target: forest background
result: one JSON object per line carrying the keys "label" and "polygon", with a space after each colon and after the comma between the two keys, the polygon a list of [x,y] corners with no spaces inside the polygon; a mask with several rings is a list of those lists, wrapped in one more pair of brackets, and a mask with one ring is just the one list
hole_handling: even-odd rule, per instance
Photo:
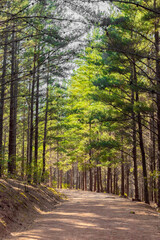
{"label": "forest background", "polygon": [[154,201],[160,208],[160,39],[159,35],[160,25],[160,4],[158,0],[115,0],[110,1],[60,0],[37,0],[33,1],[25,0],[17,0],[11,1],[1,0],[0,11],[0,111],[0,177],[18,178],[28,182],[38,184],[42,182],[59,188],[66,187],[101,192],[109,192],[149,203]]}

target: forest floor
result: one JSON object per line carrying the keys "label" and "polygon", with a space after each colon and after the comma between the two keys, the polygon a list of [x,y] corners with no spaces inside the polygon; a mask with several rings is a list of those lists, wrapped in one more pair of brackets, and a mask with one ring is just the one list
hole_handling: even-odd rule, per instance
{"label": "forest floor", "polygon": [[48,188],[45,186],[40,186],[28,185],[24,182],[15,180],[7,179],[0,179],[0,240],[5,239],[14,231],[23,231],[31,227],[34,220],[40,216],[42,212],[50,211],[54,209],[56,204],[60,203],[61,199],[63,196],[59,193],[53,189]]}
{"label": "forest floor", "polygon": [[31,225],[27,231],[15,232],[12,233],[12,237],[6,239],[19,240],[86,240],[84,239],[93,240],[133,240],[160,240],[160,217],[159,213],[149,206],[143,203],[136,202],[110,194],[86,192],[73,190],[60,190],[60,192],[68,196],[68,200],[65,201],[56,206],[55,210],[48,212],[42,211],[40,215],[35,219],[34,224]]}

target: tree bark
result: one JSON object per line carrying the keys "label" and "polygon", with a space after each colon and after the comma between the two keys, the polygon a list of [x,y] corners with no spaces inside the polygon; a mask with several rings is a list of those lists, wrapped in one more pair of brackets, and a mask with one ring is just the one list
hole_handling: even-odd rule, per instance
{"label": "tree bark", "polygon": [[97,170],[95,166],[94,173],[94,192],[96,192],[97,188]]}
{"label": "tree bark", "polygon": [[17,116],[17,99],[18,85],[17,79],[18,69],[16,56],[17,50],[17,43],[15,39],[15,26],[13,26],[12,35],[12,51],[11,70],[11,78],[10,97],[10,112],[9,131],[9,152],[8,171],[9,175],[12,176],[16,174],[16,134]]}
{"label": "tree bark", "polygon": [[[2,142],[3,136],[3,120],[4,106],[4,102],[5,86],[6,69],[7,55],[7,47],[8,37],[8,33],[6,32],[5,38],[5,42],[3,56],[3,64],[2,69],[1,86],[1,92],[0,109],[0,177],[2,177],[3,171],[3,146]],[[7,31],[7,28],[6,29]]]}
{"label": "tree bark", "polygon": [[46,156],[46,145],[47,135],[47,131],[48,115],[48,98],[49,96],[48,89],[49,73],[49,66],[48,68],[47,81],[46,96],[46,105],[45,116],[44,131],[43,146],[43,161],[42,176],[42,181],[44,181],[45,172],[46,164],[46,158],[45,160]]}
{"label": "tree bark", "polygon": [[[139,136],[140,145],[142,160],[143,175],[144,191],[144,197],[145,203],[149,204],[149,200],[148,185],[147,173],[146,164],[146,157],[145,153],[143,137],[142,126],[141,119],[141,115],[140,110],[137,115],[138,126],[138,130]],[[134,66],[134,79],[136,85],[137,83],[137,79],[135,63],[134,62],[133,68]],[[136,102],[140,101],[139,100],[139,95],[137,90],[136,92]]]}
{"label": "tree bark", "polygon": [[[36,113],[35,128],[35,152],[34,167],[34,175],[33,179],[35,184],[37,184],[38,166],[37,164],[38,160],[38,133],[39,117],[39,83],[40,67],[39,61],[38,59],[37,74],[37,82],[36,97]],[[37,57],[39,58],[39,53]],[[39,48],[38,49],[39,51]]]}
{"label": "tree bark", "polygon": [[[26,170],[26,174],[28,178],[29,170],[29,164],[30,150],[30,102],[28,102],[28,109],[27,124],[27,128],[28,126],[27,133],[27,155]],[[31,80],[29,83],[29,96],[31,93]]]}
{"label": "tree bark", "polygon": [[28,183],[31,183],[32,177],[32,156],[33,148],[32,150],[33,140],[33,129],[34,131],[33,124],[33,118],[34,100],[35,84],[36,67],[36,57],[37,59],[36,52],[36,46],[34,50],[34,54],[33,65],[34,63],[33,72],[32,88],[31,99],[31,107],[30,111],[31,109],[30,118],[30,131],[29,148],[29,155],[28,172]]}
{"label": "tree bark", "polygon": [[[89,171],[89,190],[92,191],[93,185],[92,169],[92,166],[91,166],[90,166]],[[89,132],[90,134],[89,143],[91,143],[91,128],[92,126],[90,121],[89,126]],[[89,162],[90,164],[91,165],[92,149],[91,148],[89,151]]]}
{"label": "tree bark", "polygon": [[121,196],[124,196],[124,158],[123,149],[121,152],[122,163],[121,161]]}
{"label": "tree bark", "polygon": [[100,187],[100,191],[103,192],[104,192],[103,187],[102,178],[102,174],[101,167],[99,167],[99,173]]}
{"label": "tree bark", "polygon": [[[136,119],[136,115],[134,110],[135,96],[135,91],[132,89],[131,97],[132,109],[133,107],[132,112],[132,147],[133,145],[132,150],[133,157],[134,171],[134,184],[135,190],[134,188],[135,196],[135,200],[137,200],[139,199],[139,195],[138,178],[137,161],[137,137],[136,132],[137,134]],[[134,60],[133,63],[131,65],[132,69],[131,78],[131,83],[135,83],[134,84],[138,81],[135,79],[134,68]],[[133,64],[133,68],[132,66]]]}
{"label": "tree bark", "polygon": [[87,176],[86,165],[84,168],[84,190],[87,191]]}
{"label": "tree bark", "polygon": [[99,171],[99,167],[97,167],[97,192],[100,192],[100,182]]}
{"label": "tree bark", "polygon": [[106,192],[109,193],[110,193],[110,189],[111,175],[111,167],[108,167],[107,176],[107,187]]}
{"label": "tree bark", "polygon": [[127,164],[126,169],[126,189],[127,197],[129,197],[129,186],[130,188],[129,180],[130,172],[130,168],[129,164]]}
{"label": "tree bark", "polygon": [[25,149],[25,107],[24,105],[23,119],[23,126],[22,141],[22,153],[21,168],[21,177],[23,181],[24,179],[24,175],[25,167],[24,169],[25,164],[24,163]]}
{"label": "tree bark", "polygon": [[[157,203],[159,208],[160,206],[160,56],[159,58],[160,50],[159,43],[160,39],[158,29],[159,21],[160,23],[158,16],[155,19],[155,44],[156,62],[156,71],[157,89],[157,120],[158,138],[158,159],[157,170],[159,174],[158,175],[158,200]],[[154,7],[156,10],[157,5],[156,0],[154,0]]]}
{"label": "tree bark", "polygon": [[146,159],[144,147],[143,137],[142,130],[141,118],[141,114],[139,112],[138,114],[138,118],[139,134],[140,146],[142,158],[142,162],[143,174],[144,190],[144,197],[145,203],[149,204],[149,201],[148,186],[147,172],[146,165]]}

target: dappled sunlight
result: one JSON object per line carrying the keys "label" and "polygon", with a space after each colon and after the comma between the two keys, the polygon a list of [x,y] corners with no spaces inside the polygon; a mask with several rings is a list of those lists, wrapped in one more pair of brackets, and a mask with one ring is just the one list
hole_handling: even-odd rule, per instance
{"label": "dappled sunlight", "polygon": [[95,224],[91,224],[93,223],[78,220],[74,220],[74,222],[71,218],[70,220],[68,219],[61,219],[60,222],[63,222],[69,224],[76,225],[76,227],[81,226],[85,227],[83,228],[92,227],[97,227],[97,225]]}
{"label": "dappled sunlight", "polygon": [[[135,236],[140,236],[143,231],[143,240],[159,240],[158,229],[158,223],[159,219],[153,210],[149,210],[143,205],[124,199],[116,197],[115,199],[110,199],[108,194],[101,194],[86,192],[65,190],[65,194],[71,196],[71,199],[57,206],[54,211],[48,212],[42,212],[39,217],[35,222],[30,231],[13,234],[15,240],[30,240],[34,239],[41,240],[81,240],[85,239],[90,240],[114,240],[118,239],[121,240],[125,239],[129,240],[140,239]],[[150,217],[148,215],[150,211]]]}
{"label": "dappled sunlight", "polygon": [[95,217],[99,217],[99,215],[92,213],[84,213],[86,212],[82,213],[76,212],[77,213],[73,212],[56,212],[53,214],[58,215],[62,215],[60,216],[66,215],[71,216],[86,217],[93,217],[91,218]]}
{"label": "dappled sunlight", "polygon": [[121,227],[116,227],[115,229],[121,230],[125,230],[129,231],[129,228]]}

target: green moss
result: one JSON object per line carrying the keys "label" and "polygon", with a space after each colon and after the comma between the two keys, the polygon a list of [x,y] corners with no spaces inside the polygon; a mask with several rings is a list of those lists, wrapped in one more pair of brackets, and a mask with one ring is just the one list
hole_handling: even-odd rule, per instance
{"label": "green moss", "polygon": [[54,195],[58,196],[60,199],[64,199],[67,200],[67,196],[66,195],[56,191],[54,188],[48,187],[48,190],[52,191]]}
{"label": "green moss", "polygon": [[23,197],[28,198],[23,192],[20,192],[20,193]]}
{"label": "green moss", "polygon": [[29,193],[31,197],[32,197],[37,201],[39,202],[39,199],[35,196]]}
{"label": "green moss", "polygon": [[0,181],[0,186],[1,186],[6,189],[7,189],[7,186],[1,182]]}
{"label": "green moss", "polygon": [[0,222],[5,228],[7,224],[6,223],[3,219],[0,219]]}

